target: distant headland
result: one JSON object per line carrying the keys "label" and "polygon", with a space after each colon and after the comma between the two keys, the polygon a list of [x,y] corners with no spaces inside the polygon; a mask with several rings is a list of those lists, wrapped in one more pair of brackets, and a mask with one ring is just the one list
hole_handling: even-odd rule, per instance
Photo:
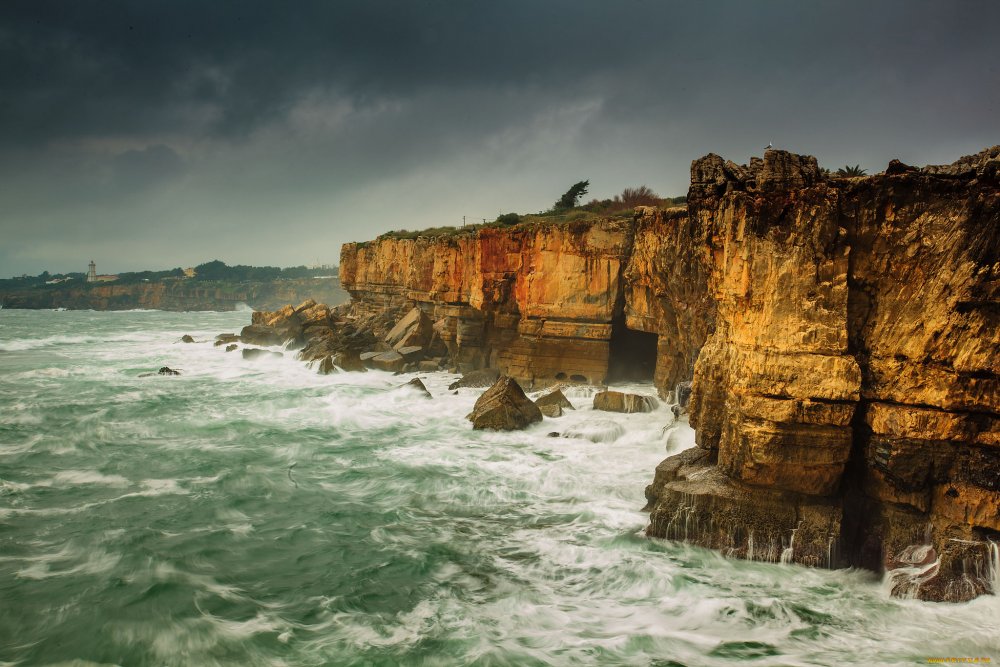
{"label": "distant headland", "polygon": [[255,309],[275,308],[285,303],[310,298],[330,303],[340,303],[348,299],[347,293],[341,289],[336,266],[300,266],[283,268],[268,266],[228,265],[217,259],[194,267],[155,271],[124,272],[116,274],[98,274],[95,260],[90,260],[86,271],[55,274],[45,271],[38,275],[0,279],[0,303],[4,308],[47,309],[59,308],[105,310],[153,309],[179,311],[210,310],[235,310],[244,304]]}

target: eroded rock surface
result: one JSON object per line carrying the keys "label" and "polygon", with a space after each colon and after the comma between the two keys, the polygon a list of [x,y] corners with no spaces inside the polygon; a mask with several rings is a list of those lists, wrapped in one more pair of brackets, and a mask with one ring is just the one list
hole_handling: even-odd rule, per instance
{"label": "eroded rock surface", "polygon": [[512,430],[522,429],[533,423],[541,421],[543,416],[539,409],[524,393],[517,381],[507,376],[501,376],[494,385],[480,396],[468,418],[473,424],[473,429]]}

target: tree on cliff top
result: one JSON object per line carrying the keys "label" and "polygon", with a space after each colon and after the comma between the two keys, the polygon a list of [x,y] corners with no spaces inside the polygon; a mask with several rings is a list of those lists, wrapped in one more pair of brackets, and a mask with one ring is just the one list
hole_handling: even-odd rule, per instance
{"label": "tree on cliff top", "polygon": [[866,170],[857,165],[853,166],[848,165],[837,170],[837,175],[841,177],[857,177],[866,175]]}
{"label": "tree on cliff top", "polygon": [[589,186],[589,180],[584,180],[576,183],[567,190],[555,204],[554,209],[564,209],[573,208],[577,205],[580,198],[587,193]]}

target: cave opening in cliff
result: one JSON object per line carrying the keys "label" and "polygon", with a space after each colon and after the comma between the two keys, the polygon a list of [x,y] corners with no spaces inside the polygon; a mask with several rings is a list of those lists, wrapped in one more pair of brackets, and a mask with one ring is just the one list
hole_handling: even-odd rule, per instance
{"label": "cave opening in cliff", "polygon": [[657,334],[626,328],[623,317],[612,322],[612,333],[610,341],[610,349],[607,382],[652,382],[654,377],[657,355]]}

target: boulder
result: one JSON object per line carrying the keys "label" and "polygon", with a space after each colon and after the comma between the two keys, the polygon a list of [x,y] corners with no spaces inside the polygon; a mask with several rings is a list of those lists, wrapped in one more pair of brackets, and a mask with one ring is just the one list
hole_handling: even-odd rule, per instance
{"label": "boulder", "polygon": [[408,362],[414,362],[418,361],[422,358],[424,349],[422,346],[405,346],[395,350]]}
{"label": "boulder", "polygon": [[473,429],[512,430],[522,429],[542,420],[542,414],[538,407],[526,396],[518,383],[510,377],[501,376],[476,402],[472,412],[467,417],[473,424]]}
{"label": "boulder", "polygon": [[195,341],[193,337],[189,335],[185,334],[181,339],[181,342],[186,343],[195,343]]}
{"label": "boulder", "polygon": [[434,360],[423,360],[418,363],[417,367],[419,371],[424,372],[436,372],[439,368],[439,362]]}
{"label": "boulder", "polygon": [[348,352],[344,351],[333,355],[333,363],[345,371],[352,372],[366,372],[367,369],[357,353]]}
{"label": "boulder", "polygon": [[375,368],[373,361],[375,357],[379,356],[383,352],[372,351],[367,352],[359,353],[359,361],[367,368]]}
{"label": "boulder", "polygon": [[554,417],[562,416],[563,409],[575,409],[559,388],[539,398],[534,401],[545,416]]}
{"label": "boulder", "polygon": [[419,393],[427,398],[433,398],[432,394],[427,389],[423,382],[418,378],[414,378],[400,387],[404,388],[408,388]]}
{"label": "boulder", "polygon": [[320,361],[318,369],[318,373],[322,375],[326,375],[339,372],[333,360],[333,356],[327,356]]}
{"label": "boulder", "polygon": [[371,362],[374,368],[390,372],[396,372],[401,371],[405,364],[403,356],[398,353],[393,351],[381,353],[371,359]]}
{"label": "boulder", "polygon": [[464,387],[475,388],[492,387],[500,377],[499,371],[491,368],[476,370],[465,373],[461,379],[448,386],[449,390],[452,390]]}
{"label": "boulder", "polygon": [[657,406],[656,400],[651,397],[614,391],[604,391],[594,395],[594,410],[625,413],[652,412]]}
{"label": "boulder", "polygon": [[283,353],[257,348],[244,348],[242,351],[243,358],[249,360],[268,357],[282,357]]}
{"label": "boulder", "polygon": [[234,343],[227,345],[225,349],[226,352],[230,352],[235,351],[238,347],[238,345]]}
{"label": "boulder", "polygon": [[433,321],[419,308],[414,306],[386,335],[383,341],[397,351],[401,348],[414,346],[425,347],[430,343],[433,333]]}

